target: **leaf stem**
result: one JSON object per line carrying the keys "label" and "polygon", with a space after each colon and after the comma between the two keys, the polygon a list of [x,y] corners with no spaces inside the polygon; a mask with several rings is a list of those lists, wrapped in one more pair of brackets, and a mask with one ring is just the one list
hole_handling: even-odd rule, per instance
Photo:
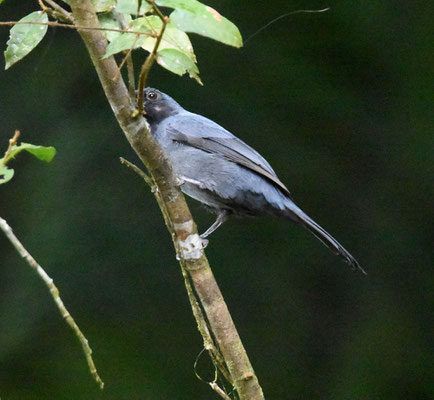
{"label": "leaf stem", "polygon": [[[122,130],[132,147],[156,182],[159,196],[164,204],[162,210],[170,230],[177,254],[185,267],[210,327],[212,336],[215,340],[225,360],[239,398],[243,400],[263,400],[263,393],[241,341],[220,290],[214,277],[202,247],[196,226],[181,191],[169,159],[148,130],[144,120],[135,109],[123,79],[113,80],[117,67],[114,57],[103,58],[106,51],[107,41],[101,33],[84,30],[79,30],[97,72],[107,98]],[[73,15],[77,23],[88,27],[98,25],[97,16],[90,0],[69,0]]]}
{"label": "leaf stem", "polygon": [[151,68],[156,58],[157,51],[160,44],[166,28],[167,23],[170,21],[168,17],[162,14],[155,2],[155,0],[146,0],[153,8],[156,13],[162,22],[162,27],[159,34],[156,39],[154,47],[151,53],[150,53],[142,66],[139,78],[138,92],[137,101],[136,103],[138,112],[141,113],[143,112],[143,93],[148,75]]}

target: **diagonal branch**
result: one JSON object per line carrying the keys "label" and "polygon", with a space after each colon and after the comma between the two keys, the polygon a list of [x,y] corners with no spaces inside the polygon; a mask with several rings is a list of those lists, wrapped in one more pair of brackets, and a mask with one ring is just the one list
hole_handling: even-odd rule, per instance
{"label": "diagonal branch", "polygon": [[[214,364],[219,370],[230,384],[233,385],[233,381],[227,367],[223,356],[217,347],[209,329],[208,324],[192,288],[190,279],[182,259],[180,259],[181,265],[182,266],[181,271],[183,275],[187,293],[198,328],[198,329],[202,336],[204,344],[204,350],[207,350]],[[173,226],[167,213],[167,209],[164,202],[161,198],[159,191],[152,177],[143,172],[140,168],[121,157],[120,159],[121,163],[125,165],[139,175],[150,187],[160,207],[167,227],[173,238],[177,238]],[[174,240],[174,245],[177,246],[176,240]],[[177,249],[177,254],[179,254],[179,249]]]}
{"label": "diagonal branch", "polygon": [[155,182],[164,207],[164,213],[173,229],[172,237],[177,254],[181,261],[181,267],[187,272],[196,292],[218,348],[223,356],[235,388],[241,400],[263,400],[262,391],[218,286],[203,250],[202,241],[197,232],[197,228],[180,189],[169,160],[148,130],[143,116],[136,111],[134,99],[130,97],[126,86],[120,75],[115,80],[117,65],[113,57],[102,59],[106,50],[107,42],[101,32],[85,28],[98,26],[98,20],[90,0],[69,0],[73,17],[78,25],[83,27],[79,32],[92,60],[109,103],[126,138],[149,172]]}
{"label": "diagonal branch", "polygon": [[15,235],[5,219],[0,217],[0,229],[2,230],[18,252],[26,261],[29,265],[40,277],[48,287],[55,303],[64,319],[74,332],[80,342],[87,361],[90,372],[102,390],[104,386],[104,383],[99,376],[92,358],[92,351],[88,343],[88,341],[66,308],[60,296],[59,292],[52,279],[30,254]]}

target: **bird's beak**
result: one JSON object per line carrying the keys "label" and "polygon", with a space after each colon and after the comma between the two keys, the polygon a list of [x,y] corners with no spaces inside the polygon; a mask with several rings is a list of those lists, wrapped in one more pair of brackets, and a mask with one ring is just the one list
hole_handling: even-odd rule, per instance
{"label": "bird's beak", "polygon": [[144,109],[142,112],[143,115],[146,115],[146,111]]}

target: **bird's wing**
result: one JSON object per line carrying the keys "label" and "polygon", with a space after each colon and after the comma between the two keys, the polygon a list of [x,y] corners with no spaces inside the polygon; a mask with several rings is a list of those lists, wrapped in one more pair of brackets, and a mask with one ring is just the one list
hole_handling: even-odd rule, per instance
{"label": "bird's wing", "polygon": [[166,129],[166,132],[172,140],[217,155],[246,168],[264,177],[276,186],[285,194],[289,195],[290,193],[286,187],[279,179],[267,161],[257,152],[245,143],[220,126],[209,119],[190,113],[184,117],[178,116],[175,122],[169,124]]}

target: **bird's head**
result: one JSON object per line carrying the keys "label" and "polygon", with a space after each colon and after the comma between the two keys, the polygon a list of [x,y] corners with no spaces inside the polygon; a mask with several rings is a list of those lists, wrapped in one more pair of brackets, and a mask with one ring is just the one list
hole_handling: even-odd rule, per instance
{"label": "bird's head", "polygon": [[150,124],[158,123],[168,117],[176,114],[182,110],[182,107],[174,100],[169,96],[163,93],[156,89],[150,88],[146,88],[144,91],[144,106],[143,113]]}

